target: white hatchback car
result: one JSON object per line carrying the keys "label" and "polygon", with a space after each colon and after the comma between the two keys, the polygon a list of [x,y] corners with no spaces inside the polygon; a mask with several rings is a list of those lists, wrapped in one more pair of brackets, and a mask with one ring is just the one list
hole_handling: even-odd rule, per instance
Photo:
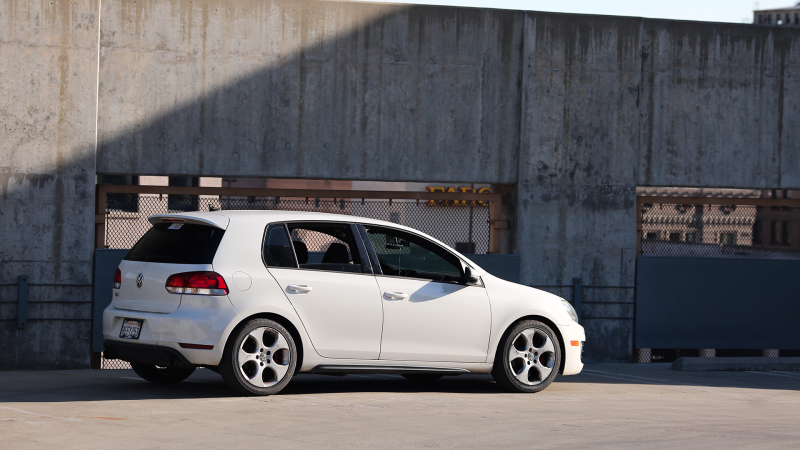
{"label": "white hatchback car", "polygon": [[584,332],[571,305],[555,295],[499,279],[440,242],[420,232],[397,224],[351,216],[285,211],[216,211],[150,216],[152,227],[131,249],[115,273],[112,304],[103,312],[105,357],[130,361],[138,376],[155,383],[176,383],[188,377],[196,367],[207,367],[220,373],[230,387],[246,395],[277,394],[297,372],[332,374],[369,373],[399,374],[413,381],[431,381],[446,375],[489,372],[500,385],[515,392],[539,392],[551,383],[559,371],[564,375],[580,373]]}

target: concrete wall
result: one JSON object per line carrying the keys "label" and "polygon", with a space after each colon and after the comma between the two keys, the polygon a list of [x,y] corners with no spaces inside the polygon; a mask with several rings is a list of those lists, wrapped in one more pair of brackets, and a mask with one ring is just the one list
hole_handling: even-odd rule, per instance
{"label": "concrete wall", "polygon": [[643,30],[640,111],[641,116],[638,184],[650,186],[734,187],[743,188],[797,188],[800,184],[800,38],[798,30],[725,24],[704,24],[700,26],[690,22],[644,21]]}
{"label": "concrete wall", "polygon": [[[70,1],[0,2],[0,172],[0,283],[16,283],[18,275],[29,275],[30,283],[92,283],[94,181],[95,177],[95,123],[97,68],[98,2],[74,0]],[[87,367],[89,359],[89,321],[54,321],[31,320],[25,329],[17,329],[15,304],[0,304],[0,319],[13,319],[0,321],[0,368],[64,368]],[[30,301],[91,301],[91,288],[30,286]],[[89,318],[92,310],[88,304],[51,304],[31,303],[28,317]],[[16,286],[2,286],[0,290],[0,302],[16,301]]]}
{"label": "concrete wall", "polygon": [[[2,5],[2,73],[0,121],[10,139],[4,140],[2,224],[9,234],[0,245],[4,281],[24,272],[36,279],[57,280],[90,276],[93,174],[97,173],[402,181],[492,183],[505,194],[504,214],[511,223],[502,248],[521,255],[521,281],[532,284],[569,284],[574,276],[589,284],[632,286],[635,256],[635,189],[636,185],[759,188],[800,188],[798,49],[800,31],[766,27],[461,8],[276,0],[205,1],[165,0],[104,2],[98,44],[96,3],[57,1],[51,3],[19,2]],[[590,337],[587,353],[591,359],[626,359],[632,347],[631,322],[619,319],[585,319]],[[585,303],[583,313],[589,317],[632,317],[631,305]],[[633,301],[631,289],[586,289],[585,300],[601,302]],[[3,322],[2,337],[21,355],[40,344],[16,344],[20,332]],[[26,367],[6,349],[0,367]],[[77,327],[52,336],[78,336],[80,325],[62,324]],[[94,111],[99,51],[99,107]],[[27,366],[54,365],[43,356]],[[13,298],[13,288],[3,288],[3,299]],[[94,119],[100,145],[94,150]],[[11,308],[0,317],[14,317]],[[86,299],[86,292],[69,298]]]}
{"label": "concrete wall", "polygon": [[[559,15],[526,14],[523,85],[525,89],[518,176],[517,251],[521,254],[521,281],[528,284],[570,284],[573,277],[581,277],[585,284],[598,285],[629,286],[633,284],[636,237],[635,196],[638,114],[637,103],[640,63],[641,19]],[[631,320],[584,319],[589,337],[586,349],[593,358],[610,359],[624,357],[632,345]],[[584,308],[584,316],[625,317],[632,312],[623,305],[589,305]],[[632,301],[632,290],[587,290],[587,301]],[[555,291],[568,299],[570,291]]]}
{"label": "concrete wall", "polygon": [[99,130],[101,145],[97,160],[102,173],[123,173],[312,178],[397,181],[465,181],[485,178],[502,182],[515,182],[519,127],[519,71],[523,16],[511,11],[446,8],[412,8],[366,3],[304,2],[289,0],[214,1],[195,3],[171,1],[104,3],[101,49]]}

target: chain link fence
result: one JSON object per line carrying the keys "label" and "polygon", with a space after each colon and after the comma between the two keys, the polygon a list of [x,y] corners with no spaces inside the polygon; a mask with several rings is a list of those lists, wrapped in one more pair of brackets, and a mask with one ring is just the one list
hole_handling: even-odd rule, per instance
{"label": "chain link fence", "polygon": [[117,359],[108,359],[102,356],[102,360],[101,369],[130,369],[132,368],[129,362]]}
{"label": "chain link fence", "polygon": [[112,199],[110,194],[106,215],[106,243],[109,248],[130,248],[151,227],[147,219],[150,215],[194,211],[237,210],[271,210],[302,211],[350,215],[382,220],[410,227],[430,235],[462,253],[487,253],[489,248],[489,203],[476,201],[400,200],[322,199],[246,198],[193,195],[174,195],[126,194],[122,198],[117,194],[111,194],[117,196]]}
{"label": "chain link fence", "polygon": [[743,258],[800,260],[800,208],[783,206],[688,204],[681,204],[677,202],[673,204],[661,203],[642,203],[642,221],[641,254],[651,256],[679,256],[725,258]]}

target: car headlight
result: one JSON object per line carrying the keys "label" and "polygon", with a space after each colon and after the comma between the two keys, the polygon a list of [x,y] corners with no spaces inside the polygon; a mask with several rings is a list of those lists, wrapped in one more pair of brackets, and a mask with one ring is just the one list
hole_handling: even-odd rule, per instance
{"label": "car headlight", "polygon": [[572,305],[568,302],[566,300],[562,299],[561,301],[563,305],[567,312],[573,320],[577,323],[578,323],[578,316],[576,311]]}

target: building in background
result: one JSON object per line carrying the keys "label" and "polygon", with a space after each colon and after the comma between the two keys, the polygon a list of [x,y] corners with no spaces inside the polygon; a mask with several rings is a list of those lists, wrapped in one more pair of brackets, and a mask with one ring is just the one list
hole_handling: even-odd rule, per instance
{"label": "building in background", "polygon": [[766,206],[742,204],[690,204],[681,202],[681,197],[700,197],[726,199],[789,199],[800,198],[800,191],[783,190],[665,188],[641,187],[636,189],[639,196],[674,197],[674,203],[642,203],[642,254],[652,256],[690,256],[781,259],[796,259],[800,253],[800,216],[795,208],[780,206]]}
{"label": "building in background", "polygon": [[798,3],[794,6],[767,10],[758,10],[754,11],[753,24],[762,25],[783,26],[800,27],[800,3]]}

